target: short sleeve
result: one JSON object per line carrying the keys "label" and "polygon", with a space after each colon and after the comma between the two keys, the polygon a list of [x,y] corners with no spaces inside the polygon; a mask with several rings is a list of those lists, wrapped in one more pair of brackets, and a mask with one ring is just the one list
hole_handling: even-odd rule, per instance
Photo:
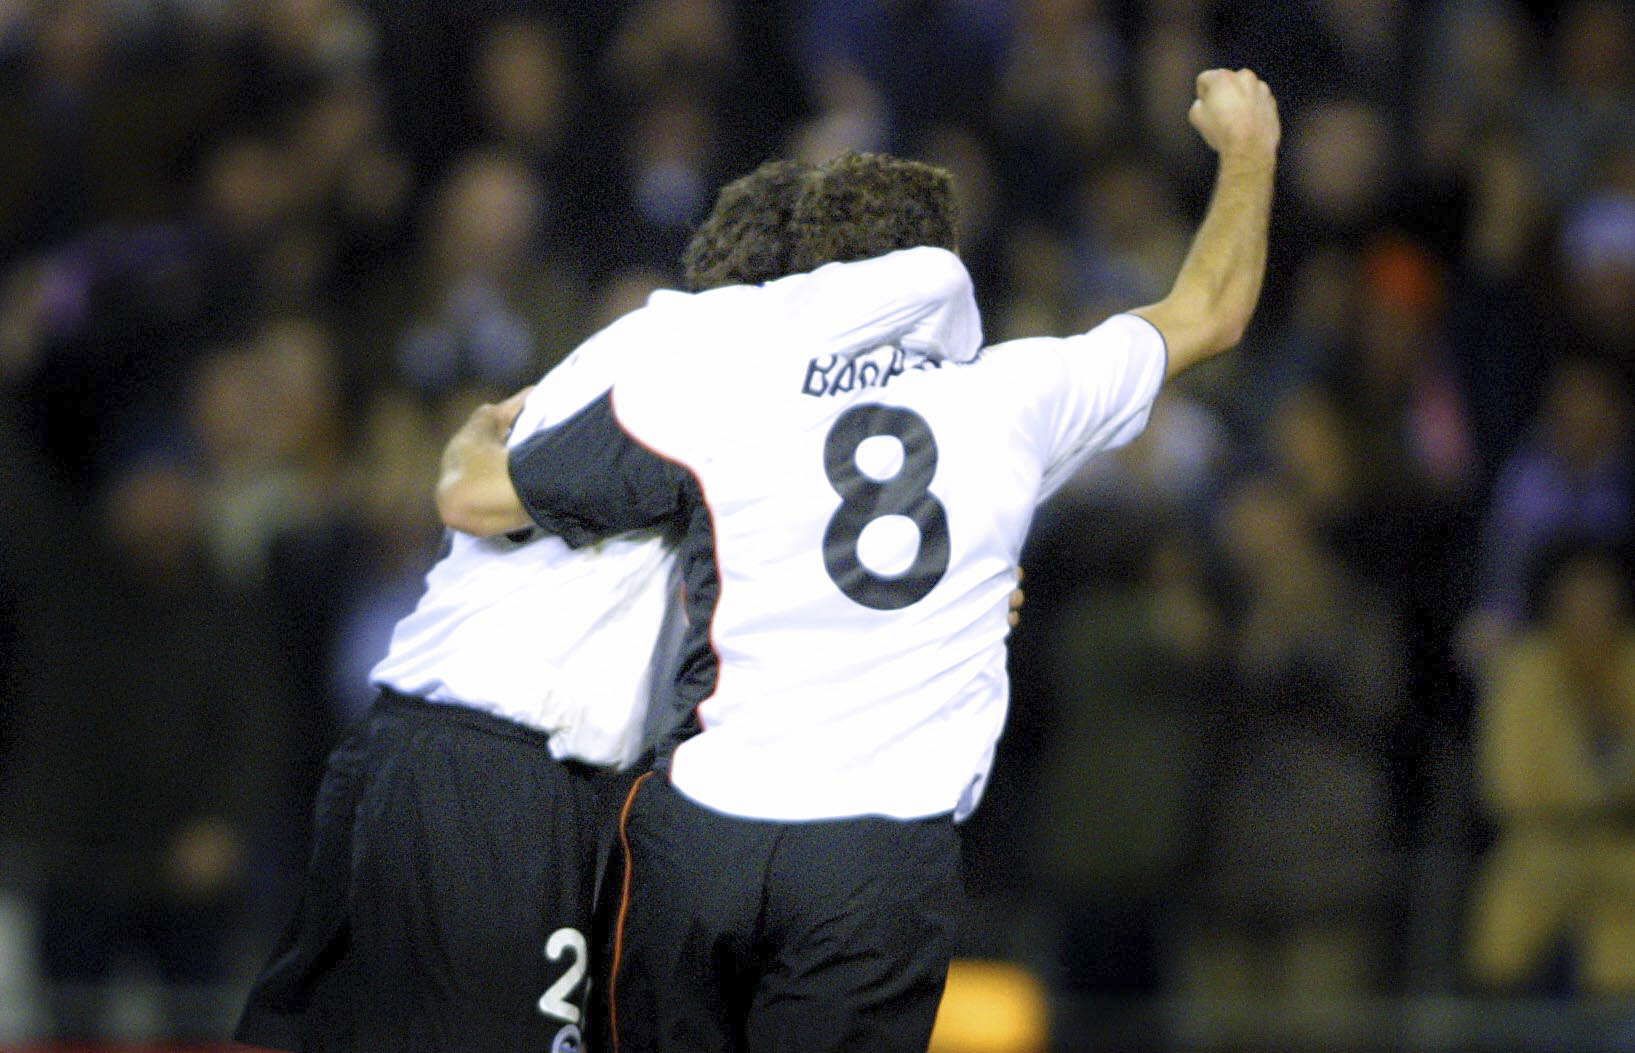
{"label": "short sleeve", "polygon": [[1066,338],[1028,338],[989,347],[982,361],[997,368],[1022,404],[1023,426],[1035,439],[1044,464],[1041,499],[1059,488],[1089,456],[1125,445],[1142,433],[1167,370],[1167,349],[1157,328],[1137,315],[1119,313],[1081,336]]}
{"label": "short sleeve", "polygon": [[562,423],[537,431],[509,450],[508,465],[512,483],[526,512],[541,528],[562,538],[571,547],[578,548],[626,531],[675,524],[687,506],[689,476],[686,471],[633,440],[622,428],[613,408],[611,393],[605,393]]}

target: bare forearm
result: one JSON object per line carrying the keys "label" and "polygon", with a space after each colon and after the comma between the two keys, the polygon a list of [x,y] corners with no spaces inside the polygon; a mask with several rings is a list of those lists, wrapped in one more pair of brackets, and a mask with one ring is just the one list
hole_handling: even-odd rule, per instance
{"label": "bare forearm", "polygon": [[1151,322],[1163,333],[1169,352],[1168,374],[1172,376],[1238,344],[1258,302],[1264,277],[1280,124],[1271,91],[1251,71],[1213,71],[1199,75],[1199,97],[1188,117],[1221,158],[1211,202],[1168,297],[1134,312]]}
{"label": "bare forearm", "polygon": [[1264,278],[1274,175],[1274,163],[1270,157],[1222,156],[1212,201],[1169,295],[1163,303],[1144,310],[1160,310],[1174,317],[1173,328],[1188,330],[1188,338],[1174,341],[1168,370],[1171,376],[1238,344],[1258,302]]}

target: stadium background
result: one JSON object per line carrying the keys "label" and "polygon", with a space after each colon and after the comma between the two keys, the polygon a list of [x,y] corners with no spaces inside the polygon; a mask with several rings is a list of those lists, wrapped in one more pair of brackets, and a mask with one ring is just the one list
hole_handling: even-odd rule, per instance
{"label": "stadium background", "polygon": [[[1604,1049],[1635,1041],[1635,689],[1618,657],[1635,633],[1623,548],[1631,534],[1631,382],[1635,375],[1635,13],[1613,0],[1196,0],[538,0],[0,0],[0,1044],[47,1037],[54,1009],[89,1034],[141,1039],[219,1029],[287,904],[316,772],[340,729],[369,701],[364,675],[438,547],[430,491],[441,441],[474,403],[527,383],[593,330],[676,278],[678,253],[718,184],[770,156],[884,148],[949,165],[960,179],[964,245],[992,338],[1073,331],[1165,292],[1208,191],[1211,161],[1183,120],[1193,73],[1212,64],[1256,68],[1278,93],[1286,130],[1267,299],[1240,352],[1169,390],[1137,446],[1092,465],[1042,513],[1025,562],[1029,602],[1014,642],[1015,707],[987,804],[968,828],[972,956],[1020,964],[1049,996],[1052,1046],[1064,1050]],[[96,979],[97,948],[116,947],[123,967]]]}

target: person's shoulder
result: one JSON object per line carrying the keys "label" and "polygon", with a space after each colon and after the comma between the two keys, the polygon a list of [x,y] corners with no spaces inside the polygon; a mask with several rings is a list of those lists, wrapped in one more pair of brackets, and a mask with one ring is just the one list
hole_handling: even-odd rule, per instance
{"label": "person's shoulder", "polygon": [[724,344],[734,331],[745,329],[775,309],[776,298],[769,293],[770,286],[730,285],[693,293],[661,289],[652,295],[644,308],[633,314],[641,316],[635,320],[644,334],[660,333],[673,343],[690,342],[705,350]]}
{"label": "person's shoulder", "polygon": [[620,316],[585,339],[542,377],[538,387],[546,390],[598,382],[608,385],[630,357],[639,354],[651,343],[656,322],[649,307],[643,306]]}
{"label": "person's shoulder", "polygon": [[709,410],[736,388],[734,382],[743,372],[743,359],[752,353],[765,355],[764,343],[751,338],[760,331],[757,286],[729,286],[698,293],[656,292],[645,307],[620,320],[618,331],[607,334],[617,339],[620,347],[611,390],[612,409],[620,423],[647,437],[702,434],[714,424]]}
{"label": "person's shoulder", "polygon": [[983,351],[984,356],[1017,349],[1038,351],[1090,342],[1133,342],[1161,345],[1163,339],[1154,325],[1133,312],[1119,312],[1108,316],[1084,329],[1059,336],[1045,334],[1032,336],[1016,337],[989,345]]}
{"label": "person's shoulder", "polygon": [[1048,336],[1029,336],[1009,339],[984,346],[972,361],[944,371],[954,376],[967,375],[975,377],[993,378],[1036,374],[1041,371],[1052,371],[1058,368],[1061,354],[1072,338]]}
{"label": "person's shoulder", "polygon": [[914,279],[917,284],[969,285],[970,280],[967,270],[957,254],[947,249],[933,246],[916,246],[892,251],[878,256],[855,260],[824,263],[810,271],[793,274],[765,283],[761,288],[777,292],[788,292],[837,282],[861,275],[871,280],[893,278],[900,280]]}
{"label": "person's shoulder", "polygon": [[581,345],[576,353],[624,376],[633,373],[668,373],[677,358],[708,357],[734,318],[742,318],[746,309],[742,291],[747,287],[728,287],[697,294],[665,289],[655,291],[643,306],[623,315]]}
{"label": "person's shoulder", "polygon": [[1034,336],[1014,338],[984,347],[976,362],[989,368],[1010,370],[1052,368],[1068,360],[1064,356],[1073,355],[1082,359],[1081,365],[1095,365],[1098,355],[1125,351],[1125,356],[1116,361],[1129,361],[1133,355],[1148,357],[1155,368],[1166,360],[1167,352],[1161,334],[1150,322],[1133,313],[1122,312],[1113,315],[1083,331],[1063,336]]}
{"label": "person's shoulder", "polygon": [[911,278],[922,284],[968,285],[970,281],[968,272],[959,256],[951,250],[935,246],[923,245],[896,250],[861,260],[828,263],[810,272],[810,278],[818,280],[833,280],[844,274],[866,273],[869,277],[891,275],[901,279]]}

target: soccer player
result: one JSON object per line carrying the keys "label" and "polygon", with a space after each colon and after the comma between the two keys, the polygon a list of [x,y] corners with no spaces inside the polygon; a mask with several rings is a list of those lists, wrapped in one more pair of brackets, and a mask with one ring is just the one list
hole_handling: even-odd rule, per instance
{"label": "soccer player", "polygon": [[[592,549],[573,550],[535,527],[483,538],[454,533],[415,611],[397,626],[388,654],[371,673],[382,695],[367,718],[331,757],[318,798],[314,846],[296,915],[250,995],[235,1037],[248,1044],[293,1050],[559,1051],[580,1049],[583,1041],[589,930],[599,836],[606,828],[592,773],[632,762],[639,751],[654,648],[673,588],[674,543],[662,528],[625,534]],[[773,164],[726,188],[688,253],[691,294],[666,292],[588,341],[534,389],[476,414],[461,434],[488,436],[498,449],[562,419],[607,389],[639,348],[628,332],[652,340],[651,323],[695,301],[723,317],[765,316],[768,335],[806,353],[842,356],[894,342],[929,357],[971,358],[980,346],[980,325],[967,274],[953,254],[925,247],[755,286],[788,273],[795,253],[788,226],[776,222],[806,190],[809,165]],[[447,450],[440,504],[446,509],[472,501],[464,458],[482,451],[457,440]]]}
{"label": "soccer player", "polygon": [[[811,354],[767,341],[761,319],[675,314],[635,343],[686,345],[689,355],[648,354],[586,408],[510,450],[511,506],[495,496],[495,522],[535,524],[577,546],[636,528],[679,529],[689,623],[676,684],[693,716],[626,799],[618,826],[624,873],[607,968],[611,1047],[620,1053],[752,1050],[924,1050],[959,920],[955,823],[979,800],[1006,710],[1005,596],[1035,505],[1090,455],[1126,443],[1142,430],[1162,380],[1237,344],[1262,286],[1279,124],[1272,93],[1252,72],[1213,70],[1199,75],[1189,120],[1220,157],[1213,199],[1169,296],[1069,339],[1027,339],[991,348],[969,366],[927,368],[913,356]],[[951,245],[950,183],[909,162],[856,156],[832,184],[824,211],[838,259],[871,243],[871,219],[892,214],[921,225],[926,243]]]}

